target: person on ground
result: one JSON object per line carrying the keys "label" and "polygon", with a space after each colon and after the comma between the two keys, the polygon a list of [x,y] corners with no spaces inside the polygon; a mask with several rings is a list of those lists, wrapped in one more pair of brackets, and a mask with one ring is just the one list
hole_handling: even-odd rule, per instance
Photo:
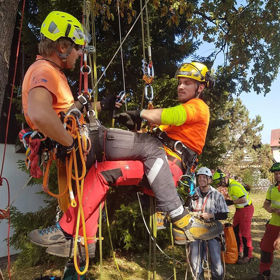
{"label": "person on ground", "polygon": [[273,252],[280,249],[280,163],[274,163],[270,169],[270,171],[274,173],[275,185],[269,187],[266,194],[266,198],[264,202],[263,207],[267,212],[271,213],[271,218],[266,225],[266,229],[263,237],[260,243],[261,253],[261,258],[259,268],[259,273],[257,277],[253,278],[254,280],[270,279],[271,270],[270,269],[273,262]]}
{"label": "person on ground", "polygon": [[[116,183],[120,185],[128,182],[135,177],[134,183],[139,182],[145,174],[157,201],[157,207],[169,213],[174,226],[183,233],[188,222],[185,218],[187,214],[177,193],[175,186],[186,168],[190,168],[196,158],[202,151],[204,145],[209,123],[209,109],[206,103],[200,98],[204,89],[213,85],[214,81],[207,67],[203,63],[194,62],[182,64],[176,74],[178,81],[178,100],[181,104],[171,108],[136,111],[129,111],[121,115],[120,119],[126,126],[137,125],[144,119],[152,123],[166,126],[156,135],[127,131],[119,129],[108,129],[98,124],[98,135],[94,134],[93,147],[97,159],[101,157],[107,159],[95,165],[95,161],[91,160],[89,171],[86,176],[84,186],[83,203],[88,241],[94,251],[95,237],[99,212],[99,204],[104,202],[105,197],[110,185]],[[28,70],[24,78],[22,99],[25,118],[30,126],[58,143],[68,151],[74,147],[74,139],[65,129],[59,117],[61,111],[65,113],[74,105],[74,100],[65,76],[61,70],[73,68],[77,59],[82,53],[82,47],[85,42],[84,30],[79,21],[71,15],[63,12],[54,11],[47,16],[41,27],[41,40],[39,44],[39,51],[40,55]],[[47,252],[63,256],[68,256],[71,246],[75,228],[77,208],[70,207],[58,224],[49,228],[33,230],[29,235],[32,242],[40,246],[48,247]],[[135,171],[138,161],[142,162],[140,167]],[[168,161],[166,155],[168,151]]]}
{"label": "person on ground", "polygon": [[253,248],[252,244],[251,231],[251,225],[254,209],[251,198],[246,190],[243,185],[236,181],[227,177],[222,171],[219,170],[214,173],[213,178],[213,184],[219,186],[228,188],[228,194],[231,200],[226,200],[227,206],[234,205],[236,209],[233,220],[233,225],[239,253],[238,264],[245,264],[251,261],[252,257]]}
{"label": "person on ground", "polygon": [[[197,183],[196,194],[197,200],[192,200],[189,207],[191,211],[193,211],[199,214],[201,218],[207,221],[216,220],[226,220],[229,212],[223,195],[211,186],[212,178],[212,171],[206,167],[201,167],[196,173]],[[193,279],[204,279],[203,263],[207,258],[207,250],[208,250],[211,262],[211,275],[213,280],[223,280],[224,272],[221,256],[221,240],[218,235],[216,238],[205,241],[206,240],[196,240],[189,243],[189,247],[190,251],[189,256],[192,273],[195,278]]]}

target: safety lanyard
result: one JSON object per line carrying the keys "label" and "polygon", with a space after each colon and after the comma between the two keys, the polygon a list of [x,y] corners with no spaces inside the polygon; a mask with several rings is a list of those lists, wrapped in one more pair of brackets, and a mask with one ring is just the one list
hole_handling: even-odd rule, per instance
{"label": "safety lanyard", "polygon": [[211,193],[211,191],[208,191],[210,192],[206,195],[207,196],[202,198],[203,203],[201,209],[198,208],[199,203],[199,199],[196,200],[196,205],[194,211],[195,212],[201,212],[203,213],[208,199]]}

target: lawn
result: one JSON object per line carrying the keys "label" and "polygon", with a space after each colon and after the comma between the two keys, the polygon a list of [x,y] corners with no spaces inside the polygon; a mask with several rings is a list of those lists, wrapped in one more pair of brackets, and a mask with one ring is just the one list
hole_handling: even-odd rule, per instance
{"label": "lawn", "polygon": [[[258,273],[258,268],[260,257],[259,243],[263,235],[266,221],[269,219],[270,215],[262,207],[265,195],[265,193],[251,193],[251,195],[255,209],[252,225],[252,234],[254,250],[253,254],[254,258],[249,264],[245,265],[226,265],[226,274],[225,279],[232,279],[241,280],[250,279]],[[148,252],[144,255],[117,255],[116,259],[120,269],[123,279],[132,280],[149,279],[147,270],[148,264]],[[61,276],[63,273],[64,264],[59,258],[56,265],[46,265],[25,269],[16,268],[16,267],[12,265],[12,279],[17,280],[31,280],[35,279],[41,275],[52,275]],[[100,279],[105,280],[122,279],[114,264],[113,259],[103,260],[102,268],[98,261],[91,265],[86,279]],[[174,277],[172,261],[163,254],[157,250],[156,260],[156,279],[161,280],[175,279]],[[169,247],[164,251],[168,256],[172,256],[173,252],[175,257],[180,263],[176,265],[176,279],[181,280],[185,279],[186,265],[186,256],[184,247],[176,247],[174,252]],[[274,262],[272,268],[272,280],[276,280],[280,279],[280,252],[276,252],[274,255]],[[231,206],[230,209],[232,217],[235,207]],[[8,279],[6,272],[4,270],[4,279]],[[191,279],[190,272],[188,272],[188,279]],[[149,278],[153,280],[153,275]]]}

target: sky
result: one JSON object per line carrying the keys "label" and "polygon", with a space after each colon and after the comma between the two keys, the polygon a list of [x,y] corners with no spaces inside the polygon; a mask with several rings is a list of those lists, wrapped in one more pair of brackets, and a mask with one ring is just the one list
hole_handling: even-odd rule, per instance
{"label": "sky", "polygon": [[[272,84],[271,91],[264,96],[263,94],[258,94],[254,92],[246,93],[242,93],[239,97],[244,105],[248,110],[250,119],[255,118],[256,114],[260,116],[262,121],[263,127],[261,134],[262,144],[270,144],[271,132],[272,129],[280,129],[280,72],[278,76]],[[214,49],[213,44],[204,43],[195,53],[201,56],[206,56],[210,54]],[[223,55],[218,55],[213,67],[215,71],[218,64],[223,64]]]}
{"label": "sky", "polygon": [[274,129],[280,129],[280,73],[277,78],[273,83],[270,91],[265,97],[262,95],[257,95],[256,93],[252,92],[248,94],[244,93],[241,94],[240,98],[245,106],[249,111],[249,116],[252,120],[256,115],[260,115],[262,120],[263,128],[261,135],[262,135],[262,144],[270,144],[271,130]]}

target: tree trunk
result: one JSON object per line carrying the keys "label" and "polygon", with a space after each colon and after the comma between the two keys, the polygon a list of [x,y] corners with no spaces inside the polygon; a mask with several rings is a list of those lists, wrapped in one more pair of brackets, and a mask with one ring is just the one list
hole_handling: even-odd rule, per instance
{"label": "tree trunk", "polygon": [[1,116],[5,92],[8,81],[8,77],[10,60],[11,45],[13,36],[16,19],[16,13],[18,8],[19,0],[0,0],[0,26],[1,30],[0,35],[0,71],[1,75],[0,80],[0,116]]}

